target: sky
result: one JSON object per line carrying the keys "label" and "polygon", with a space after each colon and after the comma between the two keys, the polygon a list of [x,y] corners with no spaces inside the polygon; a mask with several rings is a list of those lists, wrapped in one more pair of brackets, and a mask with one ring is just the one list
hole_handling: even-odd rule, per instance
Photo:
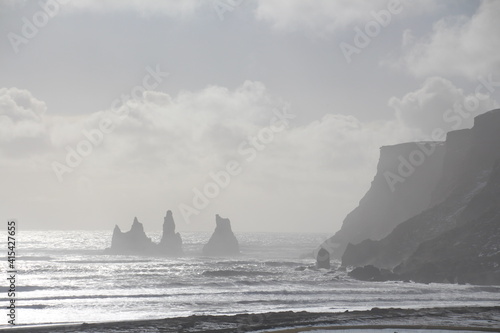
{"label": "sky", "polygon": [[172,209],[178,231],[208,231],[214,228],[216,213],[231,220],[234,232],[305,232],[334,233],[368,189],[375,174],[381,146],[419,140],[439,140],[433,134],[437,128],[446,131],[472,127],[474,117],[500,105],[500,1],[448,0],[365,0],[128,0],[45,0],[35,1],[3,0],[0,7],[0,219],[17,219],[20,229],[88,229],[111,230],[116,224],[127,231],[136,215],[147,231],[160,231],[166,211]]}

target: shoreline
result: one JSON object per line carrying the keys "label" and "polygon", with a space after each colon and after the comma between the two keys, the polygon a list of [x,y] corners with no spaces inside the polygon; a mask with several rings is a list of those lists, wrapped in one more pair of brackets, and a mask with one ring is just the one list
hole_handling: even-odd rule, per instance
{"label": "shoreline", "polygon": [[500,332],[500,306],[494,307],[457,307],[410,309],[386,308],[376,308],[366,311],[328,312],[316,313],[303,311],[299,312],[272,312],[257,314],[218,315],[194,315],[187,317],[181,317],[147,320],[95,323],[21,325],[14,328],[8,326],[0,327],[0,332],[31,332],[35,333],[58,332],[77,332],[88,333],[101,332],[105,333],[128,332],[193,332],[221,333],[230,332],[297,332],[306,331],[312,327],[319,329],[376,329],[389,328],[412,329],[473,330],[480,332]]}

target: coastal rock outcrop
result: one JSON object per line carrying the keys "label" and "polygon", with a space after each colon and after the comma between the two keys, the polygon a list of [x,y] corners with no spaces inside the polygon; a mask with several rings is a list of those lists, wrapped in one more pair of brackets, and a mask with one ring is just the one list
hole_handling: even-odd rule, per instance
{"label": "coastal rock outcrop", "polygon": [[[379,269],[393,269],[399,278],[423,282],[442,282],[484,284],[500,284],[500,185],[500,109],[491,111],[476,117],[473,129],[449,132],[444,146],[446,152],[440,170],[435,172],[440,174],[430,196],[431,200],[428,208],[396,226],[390,234],[379,240],[367,239],[357,244],[353,242],[347,246],[342,257],[342,265],[364,267],[371,265]],[[405,182],[414,177],[410,175]],[[369,225],[370,219],[364,222]]]}
{"label": "coastal rock outcrop", "polygon": [[322,247],[321,247],[318,252],[316,258],[316,267],[319,268],[331,269],[330,260],[330,255],[329,251]]}
{"label": "coastal rock outcrop", "polygon": [[347,274],[356,279],[364,281],[374,281],[379,282],[392,280],[400,278],[390,271],[385,269],[380,269],[372,265],[368,265],[363,267],[357,267]]}
{"label": "coastal rock outcrop", "polygon": [[231,227],[230,220],[226,218],[222,218],[218,215],[216,215],[216,227],[214,232],[208,242],[203,248],[203,254],[209,256],[225,256],[236,255],[240,254],[239,244],[237,239],[232,231]]}
{"label": "coastal rock outcrop", "polygon": [[332,257],[341,258],[348,244],[357,244],[367,239],[379,240],[387,236],[396,226],[434,205],[432,194],[436,183],[441,179],[446,148],[442,142],[411,142],[390,146],[385,146],[380,149],[380,157],[376,174],[367,193],[359,202],[359,206],[347,215],[340,230],[332,237],[323,243],[321,247],[328,249]]}
{"label": "coastal rock outcrop", "polygon": [[394,269],[395,273],[412,280],[425,283],[432,282],[465,283],[487,285],[500,285],[500,161],[499,161],[494,168],[487,184],[480,193],[473,198],[460,216],[466,221],[458,227],[420,244],[414,253],[406,260]]}
{"label": "coastal rock outcrop", "polygon": [[174,256],[183,254],[182,244],[182,240],[180,234],[175,232],[175,224],[172,213],[169,209],[164,218],[162,239],[158,245],[160,253],[167,255],[172,255]]}
{"label": "coastal rock outcrop", "polygon": [[145,234],[143,225],[138,220],[135,216],[131,229],[127,232],[122,232],[117,224],[115,227],[113,233],[111,247],[105,250],[107,253],[116,254],[145,254],[154,252],[156,246],[149,237]]}

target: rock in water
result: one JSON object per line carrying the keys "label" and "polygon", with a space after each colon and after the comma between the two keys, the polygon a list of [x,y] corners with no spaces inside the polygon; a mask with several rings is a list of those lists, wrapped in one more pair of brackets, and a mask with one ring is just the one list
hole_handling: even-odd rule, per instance
{"label": "rock in water", "polygon": [[138,220],[136,216],[135,218],[130,231],[126,232],[122,232],[118,226],[116,225],[113,232],[111,248],[107,249],[107,252],[117,254],[135,254],[150,253],[154,251],[155,245],[147,235],[145,234],[143,226]]}
{"label": "rock in water", "polygon": [[175,224],[172,213],[169,209],[164,217],[163,232],[162,238],[159,244],[160,253],[167,255],[183,255],[182,244],[182,240],[180,234],[175,232]]}
{"label": "rock in water", "polygon": [[319,249],[316,259],[317,259],[316,263],[316,267],[319,268],[331,269],[330,262],[330,255],[329,251],[322,247]]}
{"label": "rock in water", "polygon": [[229,219],[222,218],[218,215],[216,215],[216,226],[215,230],[210,239],[203,249],[203,254],[210,256],[218,256],[235,255],[240,254],[239,246],[238,241],[232,231],[230,221]]}

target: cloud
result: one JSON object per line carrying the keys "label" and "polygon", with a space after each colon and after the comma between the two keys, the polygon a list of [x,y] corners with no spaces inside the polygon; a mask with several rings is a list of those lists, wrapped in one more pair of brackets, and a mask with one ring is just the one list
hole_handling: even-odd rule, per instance
{"label": "cloud", "polygon": [[[137,215],[146,221],[159,221],[153,228],[162,226],[157,216],[163,216],[165,209],[172,209],[181,230],[211,230],[214,213],[227,214],[234,222],[236,231],[300,231],[307,227],[311,231],[334,230],[366,191],[375,172],[380,146],[415,140],[415,133],[425,133],[439,126],[454,125],[442,119],[444,112],[458,103],[465,103],[473,97],[484,99],[473,114],[459,125],[467,126],[475,115],[489,108],[493,103],[488,95],[469,95],[445,79],[436,77],[426,80],[420,88],[400,98],[393,97],[388,104],[396,110],[396,117],[385,121],[363,122],[352,116],[332,113],[305,125],[291,118],[287,128],[275,133],[271,140],[251,154],[242,154],[240,148],[250,149],[252,140],[264,129],[269,127],[278,110],[295,113],[287,103],[271,95],[263,83],[248,80],[235,89],[212,85],[198,91],[183,91],[175,95],[146,90],[142,97],[120,107],[78,116],[49,116],[46,105],[27,91],[14,88],[0,89],[2,117],[2,134],[6,137],[1,141],[2,157],[0,167],[9,189],[29,181],[32,190],[13,192],[1,198],[9,207],[17,207],[21,201],[31,209],[19,218],[49,227],[61,227],[64,221],[71,220],[79,227],[111,229],[115,222],[126,228],[131,217]],[[195,189],[202,190],[207,183],[213,181],[211,174],[221,172],[230,160],[236,160],[243,170],[197,215],[192,217],[190,225],[185,224],[179,208],[181,204],[192,204]],[[54,160],[64,165],[69,154],[77,154],[83,141],[94,142],[79,164],[63,175],[63,183],[58,182],[53,166]],[[95,135],[103,119],[115,125],[110,133]],[[21,150],[26,153],[14,156],[13,152]],[[24,123],[30,124],[29,130],[24,128]],[[61,207],[55,214],[53,207]]]}
{"label": "cloud", "polygon": [[403,9],[401,16],[417,15],[423,12],[431,11],[436,9],[437,5],[435,1],[409,1],[405,0],[399,1],[375,0],[371,1],[357,0],[332,1],[328,0],[307,1],[299,0],[258,0],[258,5],[256,11],[256,15],[257,19],[269,22],[275,29],[283,31],[293,31],[302,30],[319,34],[330,34],[354,24],[363,23],[374,19],[372,15],[373,10],[377,12],[388,7],[389,3],[393,2],[402,5]]}
{"label": "cloud", "polygon": [[[252,147],[250,143],[265,128],[269,127],[277,111],[292,113],[288,104],[270,95],[261,82],[248,81],[233,90],[218,86],[210,86],[198,91],[185,91],[173,96],[161,92],[146,91],[141,98],[119,108],[77,117],[44,115],[45,104],[35,99],[29,92],[3,88],[1,92],[15,102],[15,109],[8,108],[9,118],[27,120],[40,127],[38,135],[45,138],[46,145],[38,150],[35,158],[31,155],[16,159],[3,159],[2,172],[9,175],[9,187],[25,182],[26,174],[30,175],[34,190],[20,197],[12,196],[5,199],[10,202],[24,201],[33,209],[30,214],[53,216],[49,207],[63,207],[59,217],[45,221],[38,219],[49,227],[70,219],[80,226],[102,227],[103,219],[126,221],[136,215],[152,220],[164,210],[173,209],[180,227],[184,226],[178,206],[192,202],[194,188],[201,189],[211,179],[210,174],[222,171],[230,160],[239,161],[243,172],[231,180],[231,184],[212,200],[208,208],[193,218],[191,228],[210,230],[213,213],[222,213],[239,222],[240,228],[247,230],[303,230],[305,217],[316,222],[307,224],[311,231],[333,230],[332,221],[340,223],[366,190],[375,171],[379,146],[398,142],[409,136],[395,121],[364,123],[352,116],[329,114],[307,125],[300,125],[290,118],[288,128],[275,133],[270,142],[254,150],[255,159],[241,153],[242,143],[247,152]],[[58,182],[52,166],[53,161],[65,164],[70,151],[78,151],[81,141],[99,141],[71,172],[65,174],[63,183]],[[104,118],[116,125],[111,133],[96,136],[95,131]],[[14,150],[17,146],[12,140],[3,144]],[[17,137],[25,135],[18,130]],[[333,201],[336,209],[330,208]]]}
{"label": "cloud", "polygon": [[500,58],[497,53],[500,48],[500,40],[496,34],[500,29],[500,22],[498,18],[500,14],[500,1],[484,0],[480,5],[474,15],[470,17],[459,16],[443,18],[434,24],[432,32],[427,36],[419,38],[408,38],[412,33],[405,32],[403,55],[398,65],[418,77],[425,77],[431,75],[459,75],[472,79],[490,74],[500,73]]}
{"label": "cloud", "polygon": [[36,147],[39,148],[41,141],[45,140],[46,128],[43,119],[44,114],[47,109],[45,103],[34,98],[29,91],[15,88],[0,88],[0,153],[6,153],[18,155],[31,150]]}
{"label": "cloud", "polygon": [[434,129],[441,129],[446,132],[464,128],[470,128],[473,124],[473,118],[480,114],[495,108],[498,104],[488,93],[485,88],[479,88],[473,93],[466,94],[462,89],[458,88],[449,80],[439,77],[432,77],[425,80],[420,88],[407,94],[401,98],[393,97],[389,100],[389,104],[395,111],[397,118],[406,126],[420,130],[422,135],[429,139]]}

